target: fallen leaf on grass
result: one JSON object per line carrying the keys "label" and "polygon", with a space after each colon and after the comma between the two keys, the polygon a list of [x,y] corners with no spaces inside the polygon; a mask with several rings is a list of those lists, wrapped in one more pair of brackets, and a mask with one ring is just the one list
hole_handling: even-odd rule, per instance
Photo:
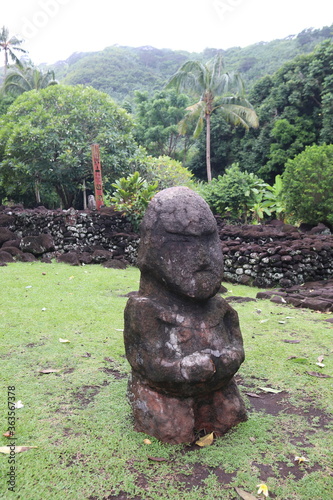
{"label": "fallen leaf on grass", "polygon": [[44,374],[57,373],[61,371],[62,370],[57,369],[59,370],[50,369],[46,369],[44,370],[40,370],[39,372],[41,375]]}
{"label": "fallen leaf on grass", "polygon": [[13,431],[8,431],[4,433],[3,434],[4,437],[10,438],[16,433]]}
{"label": "fallen leaf on grass", "polygon": [[277,394],[283,391],[281,390],[279,390],[268,387],[259,387],[259,389],[263,391],[268,393]]}
{"label": "fallen leaf on grass", "polygon": [[322,363],[324,359],[324,356],[322,355],[318,357],[317,360],[318,363]]}
{"label": "fallen leaf on grass", "polygon": [[[34,448],[39,448],[36,446],[16,446],[15,449],[15,453],[19,453],[27,451]],[[3,446],[5,447],[0,447],[0,453],[9,454],[10,454],[11,451],[10,446]]]}
{"label": "fallen leaf on grass", "polygon": [[235,489],[239,496],[244,500],[257,500],[256,497],[249,493],[239,488],[235,487]]}
{"label": "fallen leaf on grass", "polygon": [[322,362],[318,362],[315,364],[321,368],[325,367],[325,364],[321,363]]}
{"label": "fallen leaf on grass", "polygon": [[153,443],[148,439],[144,439],[143,441],[145,445],[146,444],[149,445]]}
{"label": "fallen leaf on grass", "polygon": [[59,342],[62,343],[70,343],[70,340],[59,338]]}
{"label": "fallen leaf on grass", "polygon": [[295,340],[283,339],[282,341],[286,343],[296,344],[300,343],[300,340]]}
{"label": "fallen leaf on grass", "polygon": [[250,437],[249,440],[253,443],[257,442],[256,441],[256,438],[254,437]]}
{"label": "fallen leaf on grass", "polygon": [[16,402],[14,406],[16,408],[14,409],[19,409],[24,407],[24,405],[21,400],[20,400]]}
{"label": "fallen leaf on grass", "polygon": [[268,488],[266,484],[262,483],[256,486],[260,489],[258,489],[258,494],[262,494],[261,493],[265,496],[268,497]]}
{"label": "fallen leaf on grass", "polygon": [[317,372],[306,372],[308,375],[320,378],[331,378],[331,376],[329,375],[324,374]]}
{"label": "fallen leaf on grass", "polygon": [[74,276],[70,276],[69,279],[70,280],[74,279],[76,277]]}
{"label": "fallen leaf on grass", "polygon": [[283,321],[278,321],[279,324],[284,324],[287,322]]}
{"label": "fallen leaf on grass", "polygon": [[260,323],[261,324],[265,323],[269,321],[269,319],[263,319],[265,320],[261,320]]}
{"label": "fallen leaf on grass", "polygon": [[154,461],[157,462],[167,462],[168,460],[169,459],[158,457],[154,457],[148,456],[148,460]]}
{"label": "fallen leaf on grass", "polygon": [[209,446],[213,443],[214,439],[214,434],[213,432],[209,434],[199,439],[199,440],[195,442],[195,444],[201,447],[205,447]]}
{"label": "fallen leaf on grass", "polygon": [[298,464],[305,462],[309,462],[310,461],[303,456],[299,457],[301,456],[296,456],[294,459],[294,461],[298,461]]}
{"label": "fallen leaf on grass", "polygon": [[261,396],[255,393],[251,393],[250,392],[246,393],[247,396],[255,398],[261,398]]}

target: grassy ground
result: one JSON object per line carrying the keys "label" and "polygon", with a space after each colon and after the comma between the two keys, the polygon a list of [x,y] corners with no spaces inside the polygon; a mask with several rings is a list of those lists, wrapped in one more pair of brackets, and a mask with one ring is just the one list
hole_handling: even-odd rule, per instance
{"label": "grassy ground", "polygon": [[[329,315],[277,305],[267,301],[233,303],[239,314],[245,344],[246,360],[239,371],[238,382],[249,410],[249,419],[223,437],[216,439],[212,446],[202,449],[197,446],[165,445],[151,437],[151,444],[144,444],[145,435],[133,431],[130,410],[126,400],[126,389],[129,366],[125,358],[122,336],[123,314],[127,293],[138,288],[139,272],[134,268],[123,270],[106,269],[98,266],[72,267],[62,264],[16,263],[0,268],[0,348],[1,378],[0,447],[7,445],[9,440],[1,434],[7,430],[7,387],[15,387],[15,401],[21,400],[24,406],[15,410],[16,446],[34,446],[38,447],[16,455],[15,492],[8,491],[8,455],[0,454],[0,498],[32,500],[132,499],[153,500],[230,500],[240,498],[236,492],[237,487],[259,498],[257,484],[264,482],[268,486],[270,498],[285,500],[331,500],[333,488],[332,462],[333,438],[332,414],[333,410],[332,379],[312,376],[306,372],[319,372],[333,376],[332,324],[325,322]],[[227,284],[229,295],[255,297],[257,289]],[[295,456],[304,456],[308,461],[298,464]],[[324,356],[322,367],[315,365],[319,356]],[[39,372],[48,369],[60,371],[43,375]],[[270,388],[282,392],[270,393],[259,388]],[[59,338],[71,341],[61,344]],[[148,457],[164,459],[156,462]]]}

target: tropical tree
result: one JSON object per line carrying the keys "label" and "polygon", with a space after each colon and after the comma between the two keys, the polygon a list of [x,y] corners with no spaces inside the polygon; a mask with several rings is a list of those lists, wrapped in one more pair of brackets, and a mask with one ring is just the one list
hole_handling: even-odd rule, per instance
{"label": "tropical tree", "polygon": [[167,91],[165,90],[157,92],[151,97],[145,92],[136,91],[134,95],[135,113],[136,128],[135,131],[136,138],[139,144],[145,147],[149,154],[156,156],[165,155],[179,160],[184,158],[188,149],[189,137],[182,137],[179,133],[178,124],[185,115],[185,110],[189,103],[189,98],[184,94],[179,94],[173,89]]}
{"label": "tropical tree", "polygon": [[167,88],[175,88],[179,92],[188,90],[196,96],[200,96],[200,100],[187,108],[188,113],[180,123],[180,129],[183,134],[185,132],[189,123],[196,122],[194,133],[194,137],[198,137],[206,124],[206,165],[208,182],[212,180],[211,165],[210,140],[211,126],[211,116],[214,111],[219,109],[227,121],[234,125],[240,125],[247,129],[251,127],[258,127],[258,118],[252,106],[245,97],[244,84],[239,74],[234,72],[229,73],[224,71],[224,65],[221,52],[216,55],[216,56],[205,64],[199,61],[188,61],[182,65],[178,71],[172,76],[167,85]]}
{"label": "tropical tree", "polygon": [[17,96],[23,93],[34,89],[39,90],[58,83],[55,77],[54,71],[49,70],[46,72],[32,65],[18,65],[11,67],[7,73],[3,83],[3,93]]}
{"label": "tropical tree", "polygon": [[17,51],[19,52],[26,53],[27,51],[20,47],[23,41],[14,36],[10,36],[9,31],[4,25],[0,30],[0,51],[4,51],[4,75],[6,75],[7,68],[9,63],[9,58],[16,64],[21,65],[20,61],[15,52]]}
{"label": "tropical tree", "polygon": [[137,147],[132,134],[133,124],[127,112],[119,107],[108,95],[88,87],[56,85],[38,91],[34,90],[20,95],[0,119],[0,180],[8,195],[16,201],[21,201],[22,193],[30,192],[33,205],[33,193],[36,193],[36,202],[44,202],[46,193],[55,192],[61,200],[64,208],[80,204],[82,199],[82,188],[84,181],[91,182],[92,176],[91,143],[100,144],[102,171],[111,183],[121,175],[130,173],[132,166],[132,158],[136,155]]}

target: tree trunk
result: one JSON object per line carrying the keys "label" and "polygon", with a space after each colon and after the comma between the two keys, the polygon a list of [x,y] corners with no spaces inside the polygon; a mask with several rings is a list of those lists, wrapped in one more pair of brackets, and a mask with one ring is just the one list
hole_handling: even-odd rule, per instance
{"label": "tree trunk", "polygon": [[211,161],[210,140],[210,114],[206,113],[206,158],[207,178],[208,182],[211,182],[212,178],[211,167]]}
{"label": "tree trunk", "polygon": [[39,181],[37,180],[35,180],[35,195],[37,204],[40,204],[41,203],[41,199],[39,187]]}
{"label": "tree trunk", "polygon": [[85,211],[87,208],[87,199],[86,182],[84,178],[83,181],[83,207]]}

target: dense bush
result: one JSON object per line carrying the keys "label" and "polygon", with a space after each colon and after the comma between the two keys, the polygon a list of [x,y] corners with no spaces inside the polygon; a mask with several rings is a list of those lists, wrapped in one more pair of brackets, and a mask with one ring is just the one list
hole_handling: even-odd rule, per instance
{"label": "dense bush", "polygon": [[306,147],[304,151],[292,160],[288,160],[285,171],[283,175],[283,188],[285,199],[287,212],[292,214],[293,218],[306,223],[315,224],[321,222],[333,228],[333,145],[315,145]]}
{"label": "dense bush", "polygon": [[225,174],[213,179],[211,183],[203,185],[199,188],[199,192],[206,200],[214,212],[221,215],[228,215],[232,218],[236,219],[241,218],[246,221],[250,211],[255,204],[259,202],[258,195],[261,203],[262,199],[261,194],[266,185],[262,180],[254,174],[240,169],[238,164],[234,164],[227,169]]}
{"label": "dense bush", "polygon": [[148,182],[140,176],[139,172],[135,172],[126,178],[121,178],[112,184],[114,191],[111,197],[107,197],[114,207],[129,219],[135,230],[138,230],[141,221],[150,200],[157,191],[157,183],[153,184],[148,184]]}
{"label": "dense bush", "polygon": [[153,183],[157,182],[159,190],[161,190],[169,187],[180,186],[190,186],[192,183],[193,174],[178,161],[166,156],[161,156],[157,158],[149,156],[146,161],[146,168],[145,177],[148,182]]}

